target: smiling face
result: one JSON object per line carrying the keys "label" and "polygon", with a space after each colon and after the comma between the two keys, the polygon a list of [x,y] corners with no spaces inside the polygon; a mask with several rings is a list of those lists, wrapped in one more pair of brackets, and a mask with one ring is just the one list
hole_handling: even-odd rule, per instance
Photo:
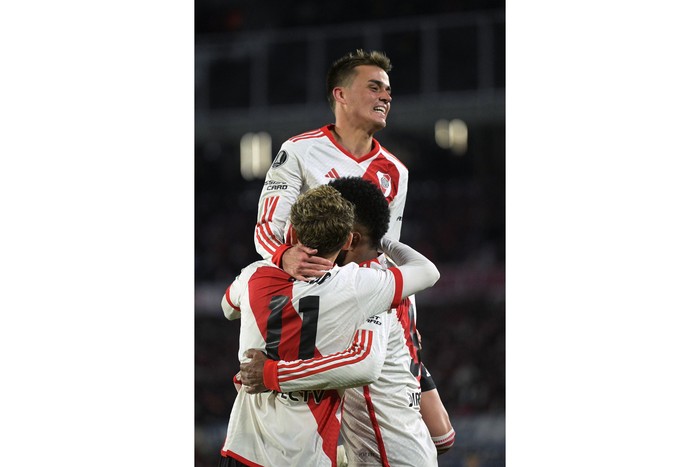
{"label": "smiling face", "polygon": [[334,92],[336,99],[336,110],[344,113],[346,120],[355,127],[361,128],[373,133],[385,127],[391,103],[391,89],[388,75],[382,68],[371,65],[361,65],[356,67],[354,76],[347,85],[335,88]]}

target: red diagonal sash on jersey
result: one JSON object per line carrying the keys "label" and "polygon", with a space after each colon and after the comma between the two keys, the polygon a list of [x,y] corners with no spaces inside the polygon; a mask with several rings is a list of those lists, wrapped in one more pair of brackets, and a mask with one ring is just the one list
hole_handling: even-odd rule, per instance
{"label": "red diagonal sash on jersey", "polygon": [[370,181],[379,187],[384,195],[388,203],[392,201],[398,192],[399,174],[398,170],[394,164],[387,159],[384,155],[380,154],[375,159],[368,167],[362,177],[364,179]]}
{"label": "red diagonal sash on jersey", "polygon": [[[260,267],[249,279],[249,298],[252,310],[259,329],[266,342],[266,350],[272,359],[298,360],[301,337],[302,320],[294,308],[292,292],[294,282],[289,280],[290,276],[282,270],[274,267]],[[323,441],[323,450],[332,462],[332,466],[336,467],[336,458],[337,442],[340,430],[339,414],[340,396],[336,390],[326,390],[319,404],[314,398],[309,398],[308,407],[317,421],[317,430]],[[314,354],[319,355],[318,350],[314,349]],[[270,355],[274,350],[277,355]]]}
{"label": "red diagonal sash on jersey", "polygon": [[251,277],[249,281],[249,301],[258,327],[267,344],[266,350],[269,354],[272,348],[274,355],[267,355],[271,358],[275,359],[294,360],[298,358],[302,320],[292,304],[292,291],[293,283],[289,280],[290,276],[282,270],[274,267],[260,267]]}
{"label": "red diagonal sash on jersey", "polygon": [[336,459],[338,439],[340,432],[340,408],[341,398],[336,390],[326,390],[324,396],[319,404],[316,404],[313,397],[309,398],[308,405],[317,422],[319,434],[323,440],[323,449],[325,454],[329,457],[332,467],[337,467],[337,459]]}
{"label": "red diagonal sash on jersey", "polygon": [[404,298],[396,309],[397,317],[403,329],[407,347],[412,360],[411,367],[411,371],[417,378],[420,382],[420,360],[418,354],[418,340],[416,328],[415,316],[413,310],[413,305],[409,298]]}

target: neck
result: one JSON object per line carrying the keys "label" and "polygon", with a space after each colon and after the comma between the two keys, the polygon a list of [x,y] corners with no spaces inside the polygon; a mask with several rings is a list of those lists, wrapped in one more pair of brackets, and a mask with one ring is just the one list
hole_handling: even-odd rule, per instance
{"label": "neck", "polygon": [[351,262],[354,262],[358,264],[364,263],[372,260],[378,257],[380,253],[375,249],[355,249],[347,252],[342,264],[347,264]]}
{"label": "neck", "polygon": [[372,148],[373,134],[364,130],[358,129],[354,129],[344,126],[342,127],[337,124],[330,128],[337,143],[347,150],[351,154],[357,158],[361,157],[369,153]]}

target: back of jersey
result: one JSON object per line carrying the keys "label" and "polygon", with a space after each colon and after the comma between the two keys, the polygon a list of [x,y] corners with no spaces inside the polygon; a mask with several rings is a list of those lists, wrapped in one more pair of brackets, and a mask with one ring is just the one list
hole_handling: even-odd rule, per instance
{"label": "back of jersey", "polygon": [[[239,360],[245,362],[244,352],[251,348],[264,350],[271,359],[293,360],[326,355],[344,350],[351,343],[354,332],[368,317],[387,310],[395,299],[396,285],[391,273],[369,274],[367,270],[360,271],[356,265],[334,268],[323,277],[313,282],[297,282],[279,268],[258,262],[243,271],[232,285],[232,302],[240,307],[241,327]],[[341,394],[336,389],[285,393],[269,392],[258,394],[239,393],[235,400],[222,455],[265,466],[330,466],[334,462],[340,426],[340,408]]]}
{"label": "back of jersey", "polygon": [[[419,362],[417,354],[417,338],[414,339],[415,331],[414,306],[413,297],[403,299],[399,306],[386,317],[391,321],[386,357],[378,380],[367,386],[346,389],[343,407],[341,433],[350,465],[389,465],[393,466],[419,465],[423,467],[437,466],[437,451],[420,413],[421,388],[417,377],[419,373]],[[372,262],[363,263],[363,267],[379,269],[389,267],[383,255]]]}

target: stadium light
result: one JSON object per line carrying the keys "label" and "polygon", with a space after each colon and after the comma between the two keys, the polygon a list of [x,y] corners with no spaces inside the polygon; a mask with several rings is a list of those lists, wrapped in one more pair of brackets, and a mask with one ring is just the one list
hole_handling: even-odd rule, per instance
{"label": "stadium light", "polygon": [[241,138],[240,145],[240,168],[242,177],[247,180],[260,179],[265,177],[266,172],[270,166],[272,160],[271,153],[271,138],[269,134],[265,132],[247,133]]}

